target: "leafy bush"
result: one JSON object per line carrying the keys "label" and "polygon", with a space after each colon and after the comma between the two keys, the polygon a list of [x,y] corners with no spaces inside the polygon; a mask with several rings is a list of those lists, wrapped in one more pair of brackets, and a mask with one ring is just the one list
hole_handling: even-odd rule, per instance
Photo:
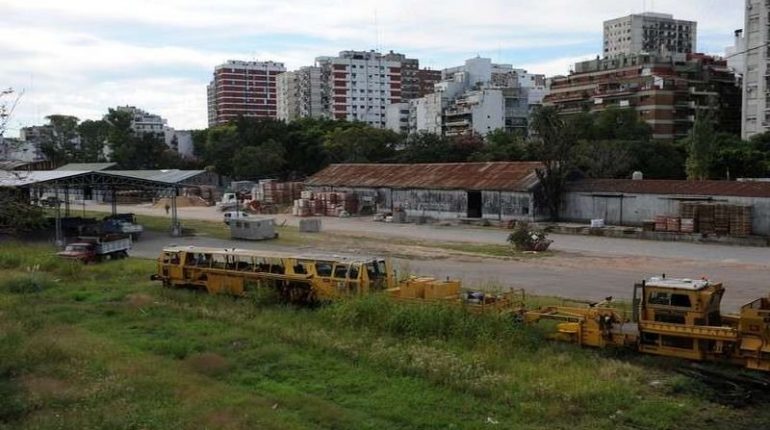
{"label": "leafy bush", "polygon": [[533,228],[527,223],[518,223],[512,232],[508,237],[507,241],[519,251],[543,251],[547,250],[552,241],[548,239],[545,231],[537,228]]}

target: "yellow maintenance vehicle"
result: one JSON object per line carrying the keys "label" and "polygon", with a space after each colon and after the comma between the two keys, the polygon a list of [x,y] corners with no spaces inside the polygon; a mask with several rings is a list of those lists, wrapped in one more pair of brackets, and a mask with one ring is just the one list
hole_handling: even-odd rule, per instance
{"label": "yellow maintenance vehicle", "polygon": [[728,362],[756,370],[770,371],[770,298],[761,298],[742,306],[738,315],[722,315],[719,308],[724,291],[722,284],[703,279],[679,279],[654,277],[635,285],[630,310],[623,310],[612,306],[611,298],[585,307],[551,306],[531,311],[525,307],[523,290],[513,290],[504,294],[462,290],[460,281],[411,276],[399,281],[388,258],[305,255],[250,250],[185,246],[164,248],[158,260],[158,268],[152,279],[162,281],[164,286],[181,286],[202,288],[213,294],[245,295],[249,284],[278,291],[287,302],[308,303],[332,300],[380,291],[395,300],[407,303],[444,303],[463,306],[471,312],[506,312],[530,325],[547,319],[557,321],[553,337],[580,345],[595,347],[630,347],[644,353],[702,361]]}
{"label": "yellow maintenance vehicle", "polygon": [[406,302],[441,302],[466,305],[472,311],[502,310],[510,308],[513,301],[513,292],[499,295],[482,292],[462,292],[459,281],[410,276],[398,282],[390,259],[371,257],[350,257],[331,255],[295,255],[286,253],[239,249],[212,248],[191,246],[176,246],[164,248],[158,260],[157,274],[152,275],[151,279],[162,281],[164,286],[194,287],[204,289],[212,294],[244,295],[249,285],[269,288],[280,293],[284,300],[296,303],[326,301],[378,291],[386,291],[389,297]]}
{"label": "yellow maintenance vehicle", "polygon": [[620,310],[610,307],[610,299],[587,307],[566,307],[556,306],[523,312],[525,322],[534,323],[544,319],[561,321],[556,327],[554,338],[592,347],[626,346],[633,347],[644,353],[703,361],[731,362],[754,370],[770,371],[770,298],[761,298],[742,306],[738,315],[721,315],[720,305],[724,290],[722,284],[703,279],[674,279],[663,277],[652,278],[635,285],[630,319]]}

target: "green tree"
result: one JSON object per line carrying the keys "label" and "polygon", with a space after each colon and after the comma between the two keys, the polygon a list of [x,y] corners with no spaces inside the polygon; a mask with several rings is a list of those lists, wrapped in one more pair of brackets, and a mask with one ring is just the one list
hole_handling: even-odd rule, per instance
{"label": "green tree", "polygon": [[711,170],[713,166],[716,149],[716,140],[713,115],[709,110],[702,110],[697,115],[694,123],[685,142],[688,152],[686,163],[686,170],[688,179],[695,180],[701,180],[708,179]]}
{"label": "green tree", "polygon": [[233,170],[233,177],[240,179],[258,179],[277,175],[285,171],[286,153],[282,144],[271,139],[257,146],[248,146],[238,149],[235,153],[232,160]]}
{"label": "green tree", "polygon": [[719,133],[715,136],[716,146],[715,153],[709,176],[713,179],[730,179],[742,177],[763,177],[767,175],[768,171],[768,153],[761,150],[763,145],[757,143],[757,141],[745,141],[734,135],[729,133]]}
{"label": "green tree", "polygon": [[352,127],[335,129],[325,136],[324,146],[332,162],[340,163],[393,162],[396,155],[396,150],[400,142],[400,135],[390,130],[376,128],[358,124]]}
{"label": "green tree", "polygon": [[541,189],[540,197],[542,205],[546,207],[551,219],[558,219],[561,201],[566,181],[568,176],[574,168],[575,158],[576,137],[573,129],[567,126],[555,107],[540,107],[534,112],[531,123],[531,128],[535,135],[532,140],[531,149],[535,158],[543,163],[543,167],[536,170]]}
{"label": "green tree", "polygon": [[525,159],[525,146],[522,138],[519,134],[507,132],[503,129],[497,129],[487,134],[486,139],[486,144],[480,149],[470,156],[470,161],[518,161]]}
{"label": "green tree", "polygon": [[584,140],[579,142],[576,148],[575,159],[577,167],[589,177],[594,178],[611,178],[626,177],[630,175],[631,167],[634,161],[634,157],[631,148],[630,142],[618,140],[600,140],[586,141]]}
{"label": "green tree", "polygon": [[398,151],[397,160],[402,163],[414,163],[445,162],[451,158],[452,147],[448,139],[438,134],[421,131],[408,135],[403,141],[402,148]]}
{"label": "green tree", "polygon": [[686,179],[685,162],[687,155],[685,146],[680,142],[674,142],[662,140],[652,140],[648,142],[637,141],[631,142],[629,148],[633,161],[629,170],[642,172],[645,178],[654,179]]}
{"label": "green tree", "polygon": [[102,120],[86,120],[77,125],[77,132],[80,137],[80,156],[78,161],[83,162],[97,162],[105,160],[104,150],[107,143],[110,127],[106,121]]}
{"label": "green tree", "polygon": [[50,115],[46,117],[49,122],[41,135],[40,149],[47,159],[58,165],[73,161],[77,161],[80,157],[80,148],[77,128],[79,120],[76,116],[58,115]]}

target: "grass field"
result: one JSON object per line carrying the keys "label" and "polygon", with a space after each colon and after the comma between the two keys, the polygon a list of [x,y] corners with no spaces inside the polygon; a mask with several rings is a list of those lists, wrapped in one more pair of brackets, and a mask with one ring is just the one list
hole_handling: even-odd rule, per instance
{"label": "grass field", "polygon": [[547,341],[538,329],[513,324],[506,316],[475,317],[453,308],[396,305],[378,295],[310,310],[283,306],[264,295],[243,299],[210,296],[186,290],[167,290],[148,280],[155,267],[153,261],[132,259],[82,266],[57,260],[50,248],[0,244],[0,429],[461,429],[502,428],[531,429],[638,429],[763,428],[770,420],[770,412],[765,404],[736,409],[712,403],[706,387],[668,370],[674,363],[627,353],[593,351]]}

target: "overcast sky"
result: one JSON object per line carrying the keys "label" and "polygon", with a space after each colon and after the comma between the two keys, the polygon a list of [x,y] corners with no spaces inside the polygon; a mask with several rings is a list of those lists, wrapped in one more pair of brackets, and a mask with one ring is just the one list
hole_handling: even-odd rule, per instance
{"label": "overcast sky", "polygon": [[5,136],[17,136],[19,127],[44,123],[46,114],[71,114],[83,119],[98,119],[112,106],[132,104],[167,118],[170,126],[181,129],[206,127],[206,86],[215,65],[230,59],[283,61],[290,70],[313,63],[316,56],[335,54],[342,50],[393,50],[421,60],[421,65],[437,69],[457,65],[477,54],[536,73],[567,74],[570,64],[600,54],[603,20],[645,11],[671,13],[677,18],[698,21],[698,51],[720,55],[733,41],[733,31],[743,26],[743,0],[476,0],[470,1],[386,0],[337,1],[333,0],[151,0],[116,1],[112,0],[0,0],[0,88],[12,87],[23,94]]}

